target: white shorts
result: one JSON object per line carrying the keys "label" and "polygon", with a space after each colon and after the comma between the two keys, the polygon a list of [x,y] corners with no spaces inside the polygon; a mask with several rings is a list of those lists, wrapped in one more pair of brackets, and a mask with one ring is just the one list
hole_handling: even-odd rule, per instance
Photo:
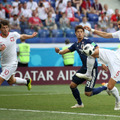
{"label": "white shorts", "polygon": [[111,78],[115,80],[116,82],[119,81],[120,81],[120,59],[118,57],[118,53],[115,52],[117,51],[114,51],[106,49],[99,49],[99,55],[98,62],[100,62],[102,64],[107,64],[111,75]]}
{"label": "white shorts", "polygon": [[0,75],[0,77],[1,77],[7,81],[9,80],[12,75],[13,75],[17,68],[17,65],[10,65],[12,66],[8,66],[2,67],[2,71]]}

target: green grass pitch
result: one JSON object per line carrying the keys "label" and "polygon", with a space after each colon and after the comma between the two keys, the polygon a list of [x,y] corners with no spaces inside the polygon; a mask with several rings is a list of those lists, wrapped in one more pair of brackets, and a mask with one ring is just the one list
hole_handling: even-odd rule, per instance
{"label": "green grass pitch", "polygon": [[[88,97],[84,95],[84,86],[86,85],[79,85],[78,88],[79,89],[81,94],[82,100],[85,106],[84,108],[71,109],[70,107],[75,104],[76,104],[76,102],[73,97],[70,88],[69,90],[69,85],[42,85],[38,86],[32,86],[32,90],[30,91],[27,90],[26,86],[1,86],[0,89],[0,120],[120,120],[120,111],[114,111],[115,99],[113,96],[108,96],[106,92],[106,91],[92,97]],[[120,86],[118,83],[116,86],[119,90],[120,92]],[[98,84],[94,87],[102,86]]]}

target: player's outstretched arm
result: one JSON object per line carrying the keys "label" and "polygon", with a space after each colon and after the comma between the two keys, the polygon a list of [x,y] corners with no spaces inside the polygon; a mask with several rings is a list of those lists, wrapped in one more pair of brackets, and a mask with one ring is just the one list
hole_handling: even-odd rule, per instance
{"label": "player's outstretched arm", "polygon": [[56,53],[62,54],[61,55],[66,53],[71,51],[69,49],[61,50],[60,49],[56,47],[55,49]]}
{"label": "player's outstretched arm", "polygon": [[100,31],[93,29],[92,29],[88,26],[84,26],[84,30],[85,29],[94,33],[95,34],[96,34],[104,38],[113,38],[112,33],[108,33]]}
{"label": "player's outstretched arm", "polygon": [[35,32],[31,35],[23,34],[20,35],[20,39],[29,39],[34,37],[39,33]]}

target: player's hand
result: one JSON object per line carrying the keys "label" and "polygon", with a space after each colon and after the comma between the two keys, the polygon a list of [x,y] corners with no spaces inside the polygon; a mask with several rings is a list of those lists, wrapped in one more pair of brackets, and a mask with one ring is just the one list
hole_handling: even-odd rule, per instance
{"label": "player's hand", "polygon": [[55,52],[58,53],[59,53],[60,49],[56,47],[55,48]]}
{"label": "player's hand", "polygon": [[5,45],[1,45],[0,50],[1,51],[2,51],[7,47]]}
{"label": "player's hand", "polygon": [[84,30],[85,29],[89,31],[91,31],[91,28],[88,26],[84,26]]}
{"label": "player's hand", "polygon": [[38,33],[37,32],[33,32],[32,36],[35,37]]}
{"label": "player's hand", "polygon": [[108,67],[106,65],[102,64],[102,69],[106,71],[108,71]]}

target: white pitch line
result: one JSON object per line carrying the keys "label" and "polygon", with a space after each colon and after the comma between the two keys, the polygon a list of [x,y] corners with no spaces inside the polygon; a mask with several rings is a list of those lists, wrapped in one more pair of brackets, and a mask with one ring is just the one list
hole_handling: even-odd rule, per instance
{"label": "white pitch line", "polygon": [[20,109],[10,109],[4,108],[0,108],[0,111],[15,111],[24,112],[28,112],[41,113],[47,113],[58,114],[62,114],[75,115],[89,116],[96,116],[100,117],[98,116],[103,117],[111,117],[120,118],[120,116],[116,115],[109,115],[97,114],[83,113],[67,112],[55,111],[46,111],[38,110],[34,110]]}

